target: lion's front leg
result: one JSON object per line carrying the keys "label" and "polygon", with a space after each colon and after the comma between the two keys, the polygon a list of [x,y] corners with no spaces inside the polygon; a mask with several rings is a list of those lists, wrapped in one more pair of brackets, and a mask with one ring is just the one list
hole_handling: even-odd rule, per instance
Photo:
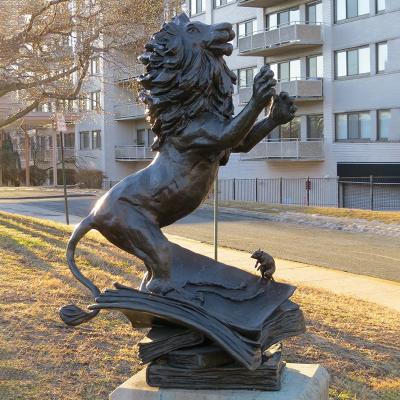
{"label": "lion's front leg", "polygon": [[236,147],[248,134],[259,115],[270,102],[275,95],[275,90],[276,80],[273,78],[274,74],[267,64],[259,72],[254,79],[253,90],[253,95],[248,103],[238,115],[228,122],[225,125],[222,131],[219,135],[218,146],[224,149]]}

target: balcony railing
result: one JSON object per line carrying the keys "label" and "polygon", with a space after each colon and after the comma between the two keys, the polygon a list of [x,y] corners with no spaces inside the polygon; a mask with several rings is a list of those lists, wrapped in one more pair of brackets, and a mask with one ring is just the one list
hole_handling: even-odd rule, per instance
{"label": "balcony railing", "polygon": [[322,161],[324,158],[324,143],[322,139],[305,141],[298,139],[283,139],[279,140],[273,140],[260,142],[251,150],[247,153],[241,153],[241,160],[279,160],[312,161]]}
{"label": "balcony railing", "polygon": [[114,75],[114,81],[120,83],[122,83],[130,80],[137,77],[145,72],[145,70],[144,65],[139,64],[135,64],[135,65],[127,67],[121,67],[115,70]]}
{"label": "balcony railing", "polygon": [[[297,78],[296,80],[286,81],[278,81],[276,88],[277,93],[283,91],[288,92],[290,96],[295,98],[298,101],[321,100],[323,96],[323,82],[322,78]],[[250,99],[252,94],[253,88],[251,87],[243,87],[239,89],[239,103],[247,103]]]}
{"label": "balcony railing", "polygon": [[126,104],[118,104],[114,106],[114,110],[115,120],[128,120],[141,119],[145,118],[145,106],[139,103],[128,103]]}
{"label": "balcony railing", "polygon": [[239,53],[242,55],[252,55],[269,56],[281,54],[283,52],[287,52],[291,49],[300,49],[322,45],[322,24],[318,23],[292,22],[288,25],[283,25],[273,29],[255,32],[253,34],[239,38]]}
{"label": "balcony railing", "polygon": [[115,146],[115,159],[118,161],[135,161],[150,160],[154,158],[155,154],[150,147],[146,146],[130,145],[121,145],[119,146]]}
{"label": "balcony railing", "polygon": [[284,3],[284,0],[239,0],[238,3],[239,6],[249,7],[253,7],[264,8],[282,4]]}

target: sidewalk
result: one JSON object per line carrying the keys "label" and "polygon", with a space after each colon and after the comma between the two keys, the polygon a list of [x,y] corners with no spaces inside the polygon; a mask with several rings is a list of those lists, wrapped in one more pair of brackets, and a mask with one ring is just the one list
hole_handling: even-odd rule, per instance
{"label": "sidewalk", "polygon": [[[384,306],[400,313],[400,284],[393,282],[374,278],[291,261],[275,258],[277,270],[274,276],[277,280],[282,279],[297,285],[309,286],[330,291],[339,295],[347,295]],[[253,267],[255,262],[247,252],[221,247],[218,250],[219,261],[241,268],[252,273],[256,272]],[[25,206],[20,203],[17,208],[15,204],[8,212],[50,220],[63,223],[65,222],[64,214],[45,210],[39,207]],[[167,235],[172,242],[209,257],[214,257],[214,249],[212,245],[174,235]],[[70,215],[71,224],[77,224],[83,219],[78,216]],[[2,208],[3,212],[7,210]]]}

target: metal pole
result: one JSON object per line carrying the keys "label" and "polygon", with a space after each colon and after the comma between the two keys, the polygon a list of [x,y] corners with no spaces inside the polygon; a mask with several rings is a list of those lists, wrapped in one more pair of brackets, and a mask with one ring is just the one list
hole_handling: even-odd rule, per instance
{"label": "metal pole", "polygon": [[370,175],[370,209],[373,210],[374,210],[374,176],[372,175]]}
{"label": "metal pole", "polygon": [[218,175],[217,175],[214,182],[214,258],[217,262],[218,258]]}
{"label": "metal pole", "polygon": [[306,187],[307,195],[307,206],[311,205],[310,204],[310,194],[311,184],[310,177],[307,177]]}
{"label": "metal pole", "polygon": [[66,176],[65,170],[64,153],[64,145],[63,134],[64,133],[60,132],[60,137],[61,153],[62,173],[64,192],[65,208],[66,224],[69,225],[69,219],[68,200],[67,195]]}

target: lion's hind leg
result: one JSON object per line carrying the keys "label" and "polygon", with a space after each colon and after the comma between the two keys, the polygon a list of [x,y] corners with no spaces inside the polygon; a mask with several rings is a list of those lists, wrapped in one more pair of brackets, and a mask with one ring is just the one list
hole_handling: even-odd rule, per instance
{"label": "lion's hind leg", "polygon": [[119,216],[118,220],[114,220],[111,227],[102,232],[107,238],[120,248],[141,259],[144,263],[147,269],[147,274],[141,288],[156,293],[165,293],[172,289],[170,281],[170,270],[171,256],[170,243],[161,231],[157,223],[143,213],[138,209],[130,206],[126,206],[118,211],[123,211]]}

